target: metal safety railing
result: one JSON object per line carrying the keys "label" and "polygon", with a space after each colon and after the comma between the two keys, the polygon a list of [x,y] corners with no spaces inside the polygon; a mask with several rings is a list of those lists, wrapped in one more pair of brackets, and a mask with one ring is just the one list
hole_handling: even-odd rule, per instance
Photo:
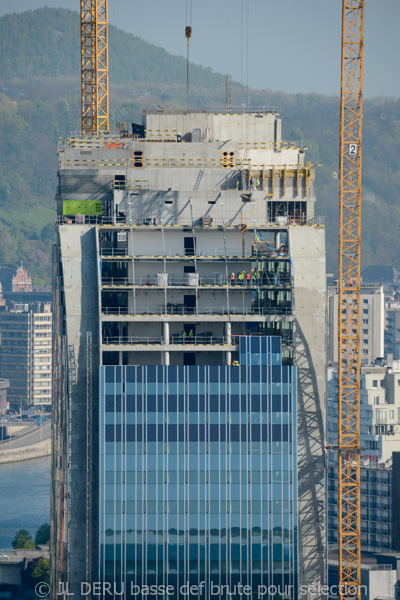
{"label": "metal safety railing", "polygon": [[289,316],[293,314],[293,307],[233,307],[229,308],[219,307],[189,307],[182,305],[170,305],[151,308],[147,307],[131,307],[119,306],[115,307],[103,306],[101,309],[101,316],[122,316],[141,317],[146,316],[148,317],[161,316],[241,316],[255,317],[262,316]]}
{"label": "metal safety railing", "polygon": [[141,190],[150,191],[151,187],[151,182],[148,180],[134,179],[136,180],[114,180],[114,189],[117,190],[124,191]]}
{"label": "metal safety railing", "polygon": [[247,274],[244,274],[244,279],[239,279],[237,273],[233,279],[225,276],[190,278],[182,278],[171,276],[166,277],[148,276],[135,278],[123,277],[103,277],[101,284],[103,288],[130,287],[226,287],[242,289],[247,287],[250,289],[263,287],[264,288],[286,288],[291,286],[291,279],[289,275],[283,275],[276,273],[265,273],[259,270],[254,277],[250,273],[250,279],[246,279]]}
{"label": "metal safety railing", "polygon": [[[131,218],[123,214],[114,217],[99,215],[79,215],[58,215],[55,221],[56,225],[71,224],[84,224],[104,226],[136,227],[166,229],[173,227],[192,227],[197,230],[199,228],[216,229],[239,228],[237,222],[233,219],[224,223],[214,220],[210,223],[204,223],[200,217],[192,222],[185,218],[167,217],[161,223],[159,217],[149,217]],[[275,226],[279,227],[298,226],[324,226],[325,216],[318,216],[311,218],[299,217],[293,218],[289,216],[279,216],[267,219],[265,223],[259,224],[256,227],[248,226],[249,230]]]}
{"label": "metal safety railing", "polygon": [[238,344],[238,340],[233,337],[221,337],[205,335],[192,335],[184,333],[185,335],[179,334],[173,335],[168,339],[163,337],[137,336],[105,336],[102,341],[103,345],[128,345],[132,346],[137,345],[191,345],[234,346]]}
{"label": "metal safety railing", "polygon": [[276,110],[274,106],[269,107],[262,105],[248,105],[243,104],[239,105],[230,106],[228,111],[226,106],[211,106],[209,113],[211,115],[252,115],[250,114],[258,115],[262,114],[263,115],[269,114],[279,116],[279,114]]}
{"label": "metal safety railing", "polygon": [[100,215],[86,215],[78,214],[69,216],[65,215],[61,216],[57,216],[56,221],[55,220],[56,225],[76,224],[101,225],[111,225],[115,224],[113,221],[116,221],[116,224],[121,224],[125,224],[125,218],[120,218],[114,219]]}
{"label": "metal safety railing", "polygon": [[122,140],[115,133],[105,134],[99,134],[96,136],[89,137],[79,132],[72,132],[69,137],[59,137],[58,150],[62,151],[68,148],[79,148],[84,150],[103,149],[125,147],[123,146],[127,143]]}
{"label": "metal safety railing", "polygon": [[[242,258],[242,248],[236,247],[228,247],[226,249],[215,247],[207,250],[207,254],[204,249],[194,249],[187,252],[178,252],[173,248],[153,247],[150,253],[150,249],[144,249],[139,247],[135,250],[135,254],[131,257],[140,258],[162,258],[166,257],[177,258],[189,257],[198,258],[216,258],[235,257]],[[116,255],[120,256],[122,253],[127,252],[127,249],[102,248],[100,251],[102,257],[105,258]]]}
{"label": "metal safety railing", "polygon": [[178,258],[186,258],[230,260],[240,261],[244,259],[252,259],[263,256],[267,256],[271,258],[289,260],[289,256],[282,252],[275,251],[271,248],[266,248],[267,251],[257,247],[253,247],[250,254],[247,247],[244,257],[242,248],[225,248],[213,248],[208,250],[206,254],[203,249],[197,249],[194,251],[177,253],[173,248],[154,248],[150,254],[148,249],[145,250],[139,247],[134,254],[130,254],[127,248],[100,248],[100,254],[103,259],[112,258],[169,258],[173,259]]}
{"label": "metal safety railing", "polygon": [[[207,346],[238,346],[240,336],[236,335],[228,336],[214,336],[206,334],[200,334],[196,335],[185,332],[179,334],[173,334],[168,338],[160,336],[104,336],[102,340],[102,345],[126,345],[133,346],[138,345],[142,346],[155,345],[169,345],[188,346],[192,345]],[[283,346],[292,345],[292,338],[282,338]]]}
{"label": "metal safety railing", "polygon": [[[270,149],[276,151],[291,149],[298,150],[308,150],[304,146],[304,142],[300,140],[280,140],[278,143],[273,140],[268,141],[260,142],[242,142],[239,144],[239,148],[244,149]],[[300,165],[304,168],[306,166]]]}

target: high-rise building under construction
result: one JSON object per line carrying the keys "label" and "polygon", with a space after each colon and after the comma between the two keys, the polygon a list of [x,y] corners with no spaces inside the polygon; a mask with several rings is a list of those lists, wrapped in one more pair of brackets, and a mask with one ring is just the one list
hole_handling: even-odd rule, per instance
{"label": "high-rise building under construction", "polygon": [[295,598],[297,585],[325,583],[324,467],[325,345],[325,230],[314,215],[313,172],[299,143],[281,141],[281,119],[274,111],[256,110],[234,114],[162,110],[143,114],[143,125],[119,125],[118,134],[95,137],[72,137],[61,141],[59,150],[58,240],[54,255],[55,370],[54,387],[52,534],[52,596],[68,584],[69,593],[81,594],[81,582],[110,582],[129,596],[145,596],[144,586],[170,586],[170,598],[185,597],[185,585],[196,586],[199,599],[219,588],[221,598],[241,585],[266,598],[270,585],[285,587],[289,596]]}

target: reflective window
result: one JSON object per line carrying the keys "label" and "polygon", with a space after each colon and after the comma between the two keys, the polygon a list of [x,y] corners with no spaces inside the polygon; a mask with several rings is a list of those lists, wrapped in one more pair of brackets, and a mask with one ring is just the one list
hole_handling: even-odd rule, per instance
{"label": "reflective window", "polygon": [[295,585],[297,576],[296,383],[296,367],[282,365],[279,337],[241,337],[239,366],[106,366],[100,368],[100,565],[101,581],[122,582],[129,585],[172,585],[176,591],[184,584],[199,585],[204,581],[208,591],[215,585],[240,583],[257,589],[257,585]]}

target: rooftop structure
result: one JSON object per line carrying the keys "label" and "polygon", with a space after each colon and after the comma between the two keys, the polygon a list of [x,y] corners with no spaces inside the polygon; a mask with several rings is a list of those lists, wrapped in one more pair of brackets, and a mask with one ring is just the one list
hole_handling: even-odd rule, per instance
{"label": "rooftop structure", "polygon": [[[81,581],[96,581],[182,583],[246,584],[323,582],[326,569],[324,514],[325,310],[325,230],[314,214],[313,170],[299,144],[281,140],[281,122],[277,113],[262,110],[240,114],[211,114],[204,111],[146,112],[141,125],[120,125],[119,134],[92,138],[72,137],[61,141],[59,150],[58,245],[55,255],[55,352],[54,407],[55,441],[52,563],[54,594],[59,582],[69,581],[71,591],[79,592]],[[180,550],[182,542],[188,548],[193,539],[192,555]],[[252,557],[245,555],[244,546],[255,548]],[[270,557],[271,542],[277,553]]]}
{"label": "rooftop structure", "polygon": [[383,265],[384,266],[369,266],[365,268],[362,272],[362,281],[364,284],[371,285],[383,284],[386,292],[394,283],[398,285],[400,277],[400,273],[395,267]]}

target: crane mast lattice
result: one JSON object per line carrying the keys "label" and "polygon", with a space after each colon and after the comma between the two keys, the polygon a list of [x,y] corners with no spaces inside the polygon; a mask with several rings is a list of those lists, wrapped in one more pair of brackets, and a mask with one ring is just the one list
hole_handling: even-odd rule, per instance
{"label": "crane mast lattice", "polygon": [[109,128],[108,73],[108,0],[81,0],[80,11],[81,21],[81,122],[83,135],[93,135],[108,132]]}
{"label": "crane mast lattice", "polygon": [[360,523],[360,330],[360,259],[362,112],[364,0],[343,0],[342,11],[341,113],[340,136],[340,190],[339,213],[339,309],[338,313],[339,349],[338,355],[339,419],[338,454],[339,532],[339,568],[340,598],[360,598],[361,570]]}

